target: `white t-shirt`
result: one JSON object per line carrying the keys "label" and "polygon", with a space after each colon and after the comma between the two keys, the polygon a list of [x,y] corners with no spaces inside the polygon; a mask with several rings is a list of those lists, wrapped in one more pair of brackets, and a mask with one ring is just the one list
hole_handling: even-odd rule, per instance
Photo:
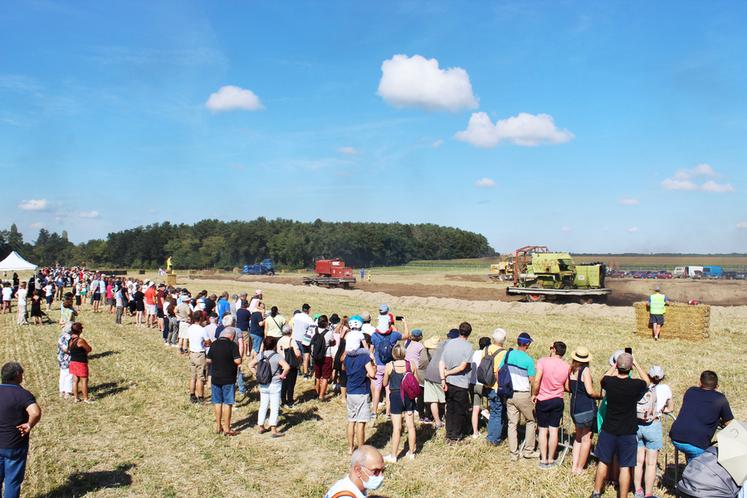
{"label": "white t-shirt", "polygon": [[198,324],[191,324],[188,328],[187,332],[189,341],[189,348],[190,352],[205,352],[205,348],[203,345],[203,341],[210,339],[204,327],[203,327]]}
{"label": "white t-shirt", "polygon": [[53,293],[53,287],[51,284],[47,284],[44,288],[45,294],[45,296],[51,296]]}
{"label": "white t-shirt", "polygon": [[473,384],[478,385],[477,378],[477,371],[478,367],[484,356],[484,350],[479,349],[473,352],[471,363],[471,376],[470,383]]}
{"label": "white t-shirt", "polygon": [[2,293],[3,301],[9,301],[12,299],[12,295],[13,291],[12,287],[3,287],[2,289]]}
{"label": "white t-shirt", "polygon": [[297,341],[303,341],[308,328],[315,325],[315,323],[312,317],[305,313],[301,312],[296,314],[293,318],[293,339]]}
{"label": "white t-shirt", "polygon": [[662,411],[666,405],[668,400],[672,398],[673,394],[669,386],[665,384],[659,384],[655,385],[654,389],[656,393],[657,403],[656,410],[657,416],[661,415]]}
{"label": "white t-shirt", "polygon": [[350,330],[345,336],[345,351],[348,352],[356,350],[360,348],[363,340],[364,340],[363,332],[359,330]]}
{"label": "white t-shirt", "polygon": [[376,332],[376,328],[374,327],[369,323],[364,323],[362,327],[361,332],[365,334],[369,334],[371,337]]}
{"label": "white t-shirt", "polygon": [[355,484],[354,484],[347,474],[344,478],[336,482],[327,492],[324,496],[324,498],[332,498],[336,494],[342,492],[346,492],[351,493],[354,497],[359,498],[363,498],[367,497],[367,492],[361,492]]}
{"label": "white t-shirt", "polygon": [[16,297],[18,301],[18,305],[21,306],[26,306],[27,293],[27,289],[23,288],[19,288],[16,293]]}

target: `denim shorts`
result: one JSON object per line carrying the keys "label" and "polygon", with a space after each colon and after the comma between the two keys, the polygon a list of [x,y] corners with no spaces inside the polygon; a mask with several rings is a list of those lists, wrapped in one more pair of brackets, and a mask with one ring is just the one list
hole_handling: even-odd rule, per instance
{"label": "denim shorts", "polygon": [[212,384],[211,389],[211,400],[212,404],[218,404],[233,405],[235,401],[234,384],[219,385]]}
{"label": "denim shorts", "polygon": [[259,335],[251,334],[250,334],[252,345],[252,349],[255,353],[259,353],[262,345],[263,339],[263,337]]}
{"label": "denim shorts", "polygon": [[662,424],[660,420],[656,420],[650,424],[642,425],[639,424],[637,434],[637,444],[639,448],[645,447],[648,450],[659,450],[663,448]]}

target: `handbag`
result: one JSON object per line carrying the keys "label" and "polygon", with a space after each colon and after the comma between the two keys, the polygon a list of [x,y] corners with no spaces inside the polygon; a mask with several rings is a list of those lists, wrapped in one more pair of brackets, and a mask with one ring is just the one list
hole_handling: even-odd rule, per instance
{"label": "handbag", "polygon": [[581,381],[582,383],[582,375],[586,366],[582,366],[579,370],[575,387],[572,398],[571,415],[572,420],[578,425],[587,425],[595,419],[597,415],[596,403],[592,400],[592,409],[584,412],[575,413],[575,405],[577,398],[578,386]]}

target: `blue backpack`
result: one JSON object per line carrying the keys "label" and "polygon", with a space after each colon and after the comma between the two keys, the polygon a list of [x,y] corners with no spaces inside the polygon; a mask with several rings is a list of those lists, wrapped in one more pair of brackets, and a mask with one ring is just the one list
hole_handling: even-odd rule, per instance
{"label": "blue backpack", "polygon": [[390,339],[390,335],[379,334],[377,331],[376,334],[379,338],[375,349],[382,363],[388,363],[393,360],[392,353],[393,347],[394,345]]}
{"label": "blue backpack", "polygon": [[497,395],[507,398],[512,398],[514,391],[509,368],[509,355],[513,349],[509,348],[505,355],[503,364],[498,371],[498,382]]}

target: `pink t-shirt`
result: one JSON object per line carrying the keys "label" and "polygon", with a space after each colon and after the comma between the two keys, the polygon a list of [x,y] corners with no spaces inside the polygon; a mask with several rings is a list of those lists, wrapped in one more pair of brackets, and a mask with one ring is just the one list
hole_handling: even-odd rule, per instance
{"label": "pink t-shirt", "polygon": [[542,370],[542,378],[540,382],[539,391],[537,395],[537,401],[543,401],[555,398],[562,398],[564,395],[564,384],[569,372],[569,365],[560,358],[554,357],[543,357],[538,361],[537,368]]}

